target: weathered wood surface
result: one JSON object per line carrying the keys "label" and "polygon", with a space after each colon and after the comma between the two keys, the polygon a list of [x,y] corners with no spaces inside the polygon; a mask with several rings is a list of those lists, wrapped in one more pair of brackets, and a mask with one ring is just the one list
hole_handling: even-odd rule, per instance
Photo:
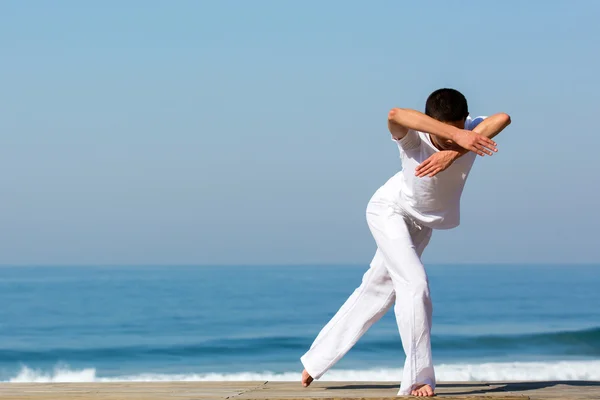
{"label": "weathered wood surface", "polygon": [[[30,400],[67,400],[74,399],[135,400],[147,400],[167,399],[190,400],[210,399],[269,400],[279,399],[288,400],[300,400],[323,399],[338,400],[347,399],[356,400],[360,399],[379,400],[397,398],[398,384],[390,382],[315,382],[308,388],[304,388],[297,382],[121,382],[117,383],[0,383],[0,399]],[[523,399],[600,399],[600,382],[572,381],[563,382],[477,382],[439,383],[437,390],[438,397],[450,397],[454,399],[490,399],[494,400]]]}

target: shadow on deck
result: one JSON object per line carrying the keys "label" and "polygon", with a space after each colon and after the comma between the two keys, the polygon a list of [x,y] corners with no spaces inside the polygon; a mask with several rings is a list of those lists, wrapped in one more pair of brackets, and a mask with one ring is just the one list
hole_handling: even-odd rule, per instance
{"label": "shadow on deck", "polygon": [[[477,390],[460,392],[452,392],[452,395],[467,395],[488,394],[502,392],[524,392],[549,388],[561,385],[576,387],[600,387],[600,381],[537,381],[535,382],[522,382],[500,383],[491,382],[479,383],[441,383],[436,385],[436,388],[444,388],[448,389],[459,388],[480,388],[484,385],[494,386],[493,388],[489,388]],[[348,385],[327,387],[328,390],[375,389],[395,389],[400,386],[397,384],[350,384]]]}

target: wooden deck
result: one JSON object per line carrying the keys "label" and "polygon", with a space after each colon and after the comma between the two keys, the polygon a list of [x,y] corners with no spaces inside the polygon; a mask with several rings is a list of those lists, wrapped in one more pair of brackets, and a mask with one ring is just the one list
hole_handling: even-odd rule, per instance
{"label": "wooden deck", "polygon": [[[214,399],[264,400],[269,399],[301,400],[320,399],[340,400],[345,399],[361,399],[380,400],[397,398],[398,384],[385,382],[316,382],[308,388],[303,388],[298,382],[125,382],[121,383],[0,383],[0,399],[39,400],[97,399],[114,400],[172,399],[185,400]],[[494,400],[509,399],[600,399],[600,382],[567,381],[563,382],[484,382],[439,383],[437,390],[438,397],[451,397],[455,399],[490,399]]]}

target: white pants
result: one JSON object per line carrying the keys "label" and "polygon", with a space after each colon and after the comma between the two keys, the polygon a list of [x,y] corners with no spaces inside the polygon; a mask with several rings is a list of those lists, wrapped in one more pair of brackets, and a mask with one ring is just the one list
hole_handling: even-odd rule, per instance
{"label": "white pants", "polygon": [[432,320],[432,307],[427,276],[420,258],[431,237],[431,228],[421,226],[396,206],[376,194],[367,206],[367,221],[378,248],[369,269],[363,277],[362,283],[347,300],[336,314],[321,331],[307,353],[300,358],[304,367],[313,378],[318,379],[347,353],[367,330],[386,313],[395,302],[395,315],[406,358],[399,395],[409,395],[414,386],[420,384],[428,384],[435,388],[435,377],[431,353],[430,335]]}

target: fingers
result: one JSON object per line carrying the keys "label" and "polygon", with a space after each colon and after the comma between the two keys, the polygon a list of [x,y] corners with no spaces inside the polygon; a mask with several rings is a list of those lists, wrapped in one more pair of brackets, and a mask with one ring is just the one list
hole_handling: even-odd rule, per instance
{"label": "fingers", "polygon": [[498,151],[496,147],[496,143],[490,139],[482,136],[473,144],[474,150],[478,155],[482,156],[487,155],[491,156],[494,153]]}
{"label": "fingers", "polygon": [[434,167],[431,167],[427,169],[419,172],[415,175],[420,178],[421,178],[426,176],[431,173],[434,169]]}
{"label": "fingers", "polygon": [[474,144],[470,150],[480,156],[484,156],[486,154],[482,151],[481,146],[475,145]]}
{"label": "fingers", "polygon": [[434,168],[427,176],[430,178],[434,177],[436,175],[440,172],[442,171],[442,169],[438,167],[436,168]]}
{"label": "fingers", "polygon": [[418,166],[417,166],[416,170],[417,172],[425,168],[431,164],[431,160],[429,159],[427,159]]}
{"label": "fingers", "polygon": [[415,171],[415,175],[418,177],[422,177],[426,175],[433,165],[431,161],[431,159],[427,159],[418,166]]}
{"label": "fingers", "polygon": [[482,147],[484,151],[490,155],[491,155],[491,152],[497,152],[497,147],[496,149],[497,144],[492,140],[486,137],[481,136],[483,137],[480,137],[479,143]]}
{"label": "fingers", "polygon": [[417,172],[415,173],[420,173],[431,167],[432,163],[432,162],[431,158],[429,158],[424,161],[418,166],[417,167],[415,171]]}
{"label": "fingers", "polygon": [[426,175],[429,171],[429,169],[421,169],[423,170],[419,170],[414,174],[418,177],[422,177]]}
{"label": "fingers", "polygon": [[477,150],[477,151],[480,156],[489,155],[489,156],[493,155],[492,151],[488,149],[481,145],[475,145],[475,147]]}
{"label": "fingers", "polygon": [[442,170],[442,168],[432,163],[429,163],[426,167],[420,169],[418,168],[417,167],[416,176],[420,178],[427,176],[432,177],[434,176]]}
{"label": "fingers", "polygon": [[497,151],[496,146],[497,148],[497,143],[492,140],[488,138],[485,138],[485,142],[487,146],[488,145],[489,148]]}

